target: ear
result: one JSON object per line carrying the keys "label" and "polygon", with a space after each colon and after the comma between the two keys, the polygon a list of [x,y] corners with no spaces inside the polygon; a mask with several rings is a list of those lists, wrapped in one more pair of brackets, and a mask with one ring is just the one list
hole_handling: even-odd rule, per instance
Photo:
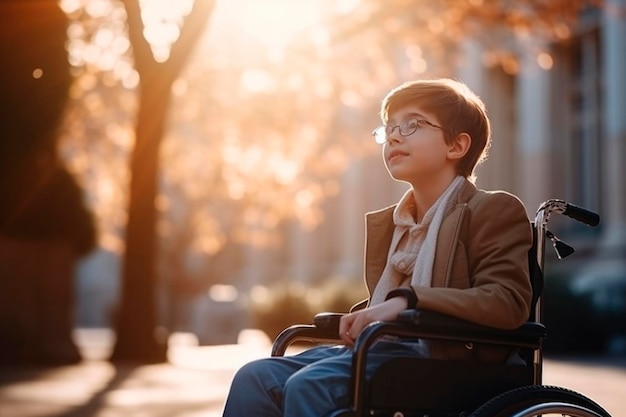
{"label": "ear", "polygon": [[461,133],[457,135],[449,146],[447,155],[448,159],[455,160],[460,160],[466,155],[470,148],[471,144],[471,138],[469,134],[465,133]]}

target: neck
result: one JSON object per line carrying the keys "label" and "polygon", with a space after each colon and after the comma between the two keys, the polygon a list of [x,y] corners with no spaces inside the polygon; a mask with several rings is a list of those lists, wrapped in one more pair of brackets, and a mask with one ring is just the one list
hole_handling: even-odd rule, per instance
{"label": "neck", "polygon": [[449,175],[443,176],[434,180],[425,181],[422,183],[416,184],[412,184],[412,188],[413,194],[417,208],[417,221],[421,221],[426,212],[432,207],[437,200],[451,184],[453,180],[458,176],[455,172],[453,175]]}

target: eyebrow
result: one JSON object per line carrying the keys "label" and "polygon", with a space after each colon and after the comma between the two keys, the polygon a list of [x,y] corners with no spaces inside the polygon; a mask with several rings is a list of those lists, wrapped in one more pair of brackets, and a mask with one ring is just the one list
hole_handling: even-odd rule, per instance
{"label": "eyebrow", "polygon": [[[412,112],[405,115],[404,116],[402,120],[407,120],[408,118],[417,117],[419,118],[420,117],[424,119],[428,120],[428,117],[418,112]],[[391,118],[390,117],[387,121],[387,124],[391,123],[389,122],[394,122],[395,124],[395,119]]]}

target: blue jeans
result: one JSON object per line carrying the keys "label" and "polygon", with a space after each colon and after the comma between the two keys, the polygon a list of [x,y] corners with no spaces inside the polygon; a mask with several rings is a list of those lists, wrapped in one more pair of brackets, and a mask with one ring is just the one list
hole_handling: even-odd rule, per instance
{"label": "blue jeans", "polygon": [[[223,417],[325,417],[338,410],[349,406],[352,354],[351,349],[341,346],[319,346],[293,356],[264,358],[246,364],[236,373],[224,408]],[[378,341],[371,348],[367,356],[366,378],[370,378],[376,368],[389,359],[401,356],[423,357],[427,354],[423,344],[392,341]]]}

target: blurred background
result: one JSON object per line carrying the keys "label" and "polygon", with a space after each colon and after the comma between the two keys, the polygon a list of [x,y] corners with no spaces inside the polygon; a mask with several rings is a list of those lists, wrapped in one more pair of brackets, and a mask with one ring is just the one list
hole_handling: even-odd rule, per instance
{"label": "blurred background", "polygon": [[511,191],[525,201],[531,219],[540,202],[556,197],[601,213],[601,227],[594,228],[555,218],[550,229],[578,250],[572,258],[558,263],[548,244],[545,314],[551,336],[545,347],[550,351],[626,355],[626,116],[626,0],[589,1],[407,0],[228,0],[0,0],[2,133],[0,147],[0,362],[68,363],[81,360],[73,335],[76,329],[106,329],[116,338],[110,359],[156,362],[166,359],[167,341],[174,332],[193,335],[200,344],[235,343],[242,329],[262,329],[271,339],[287,324],[310,321],[321,310],[343,311],[367,296],[362,281],[364,213],[397,202],[407,185],[391,181],[370,132],[379,124],[379,103],[390,89],[407,80],[450,76],[466,82],[486,102],[495,132],[489,160],[478,169],[478,187]]}

